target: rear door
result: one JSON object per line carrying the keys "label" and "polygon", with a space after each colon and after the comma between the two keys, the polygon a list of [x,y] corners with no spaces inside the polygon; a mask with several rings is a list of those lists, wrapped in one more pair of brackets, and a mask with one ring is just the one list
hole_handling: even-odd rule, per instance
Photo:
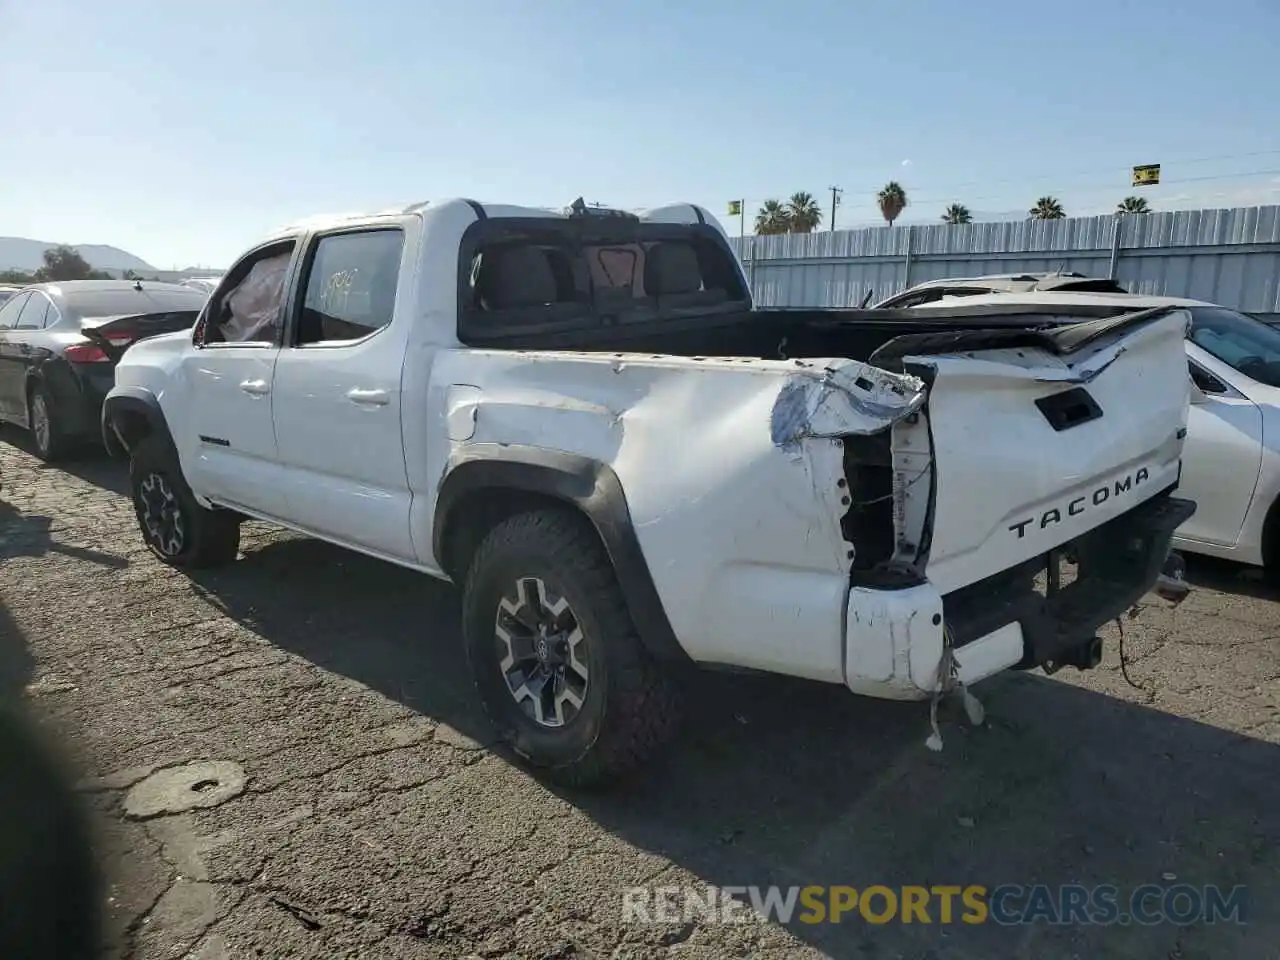
{"label": "rear door", "polygon": [[320,234],[311,239],[301,269],[296,302],[292,305],[288,338],[276,364],[273,407],[280,465],[290,490],[287,520],[309,531],[393,559],[416,560],[409,525],[410,496],[402,437],[401,381],[409,316],[395,307],[407,271],[400,270],[402,261],[411,262],[404,226],[339,230]]}
{"label": "rear door", "polygon": [[927,575],[945,593],[1035,557],[1129,510],[1177,482],[1188,413],[1189,390],[1184,343],[1190,315],[1180,310],[1135,322],[1069,354],[1057,355],[1043,348],[1022,346],[915,358],[932,373],[927,406],[935,472],[935,508]]}
{"label": "rear door", "polygon": [[272,411],[274,374],[283,325],[285,298],[295,267],[297,241],[291,239],[262,246],[241,259],[207,302],[193,335],[194,349],[183,360],[189,390],[177,440],[185,472],[198,492],[222,504],[272,516],[279,515],[287,498],[276,465],[276,442]]}

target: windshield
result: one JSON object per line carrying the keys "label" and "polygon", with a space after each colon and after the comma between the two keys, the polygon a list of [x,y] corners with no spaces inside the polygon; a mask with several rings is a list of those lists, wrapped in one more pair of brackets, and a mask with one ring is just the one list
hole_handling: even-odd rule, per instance
{"label": "windshield", "polygon": [[1196,307],[1190,309],[1192,320],[1190,340],[1216,358],[1257,382],[1270,386],[1280,387],[1280,331],[1251,317],[1225,308],[1215,307]]}

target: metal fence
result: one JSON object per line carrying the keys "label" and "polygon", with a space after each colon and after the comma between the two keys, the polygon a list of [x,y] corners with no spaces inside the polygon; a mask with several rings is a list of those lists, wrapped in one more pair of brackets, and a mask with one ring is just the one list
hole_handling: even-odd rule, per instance
{"label": "metal fence", "polygon": [[1116,279],[1133,293],[1187,297],[1219,303],[1275,322],[1280,321],[1280,205],[1052,220],[979,223],[965,225],[929,224],[775,236],[735,238],[731,241],[750,275],[755,301],[761,307],[854,307],[870,292],[874,301],[926,280],[997,273],[1063,270]]}

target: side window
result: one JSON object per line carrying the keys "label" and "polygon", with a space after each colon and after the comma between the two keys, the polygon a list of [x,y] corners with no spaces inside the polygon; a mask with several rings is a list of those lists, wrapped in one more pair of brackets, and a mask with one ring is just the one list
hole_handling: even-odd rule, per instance
{"label": "side window", "polygon": [[1226,394],[1227,388],[1219,379],[1194,363],[1189,362],[1190,375],[1194,384],[1206,394]]}
{"label": "side window", "polygon": [[298,318],[296,341],[297,346],[358,340],[389,325],[393,317],[404,236],[399,228],[333,234],[320,237],[314,244],[304,270],[305,292]]}
{"label": "side window", "polygon": [[196,345],[272,345],[278,342],[287,291],[286,286],[295,243],[290,241],[254,252],[230,270],[224,282],[209,300],[194,336]]}
{"label": "side window", "polygon": [[0,330],[15,328],[19,314],[30,296],[28,293],[19,293],[11,298],[0,310]]}
{"label": "side window", "polygon": [[40,293],[32,293],[23,308],[16,325],[16,329],[23,330],[35,330],[42,329],[45,323],[45,315],[50,305],[48,299]]}

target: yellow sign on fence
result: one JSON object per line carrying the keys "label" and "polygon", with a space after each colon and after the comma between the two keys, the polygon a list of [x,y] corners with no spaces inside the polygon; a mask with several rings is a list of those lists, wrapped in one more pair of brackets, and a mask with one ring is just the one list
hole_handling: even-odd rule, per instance
{"label": "yellow sign on fence", "polygon": [[1132,186],[1154,185],[1158,185],[1160,181],[1160,164],[1137,165],[1132,168]]}

